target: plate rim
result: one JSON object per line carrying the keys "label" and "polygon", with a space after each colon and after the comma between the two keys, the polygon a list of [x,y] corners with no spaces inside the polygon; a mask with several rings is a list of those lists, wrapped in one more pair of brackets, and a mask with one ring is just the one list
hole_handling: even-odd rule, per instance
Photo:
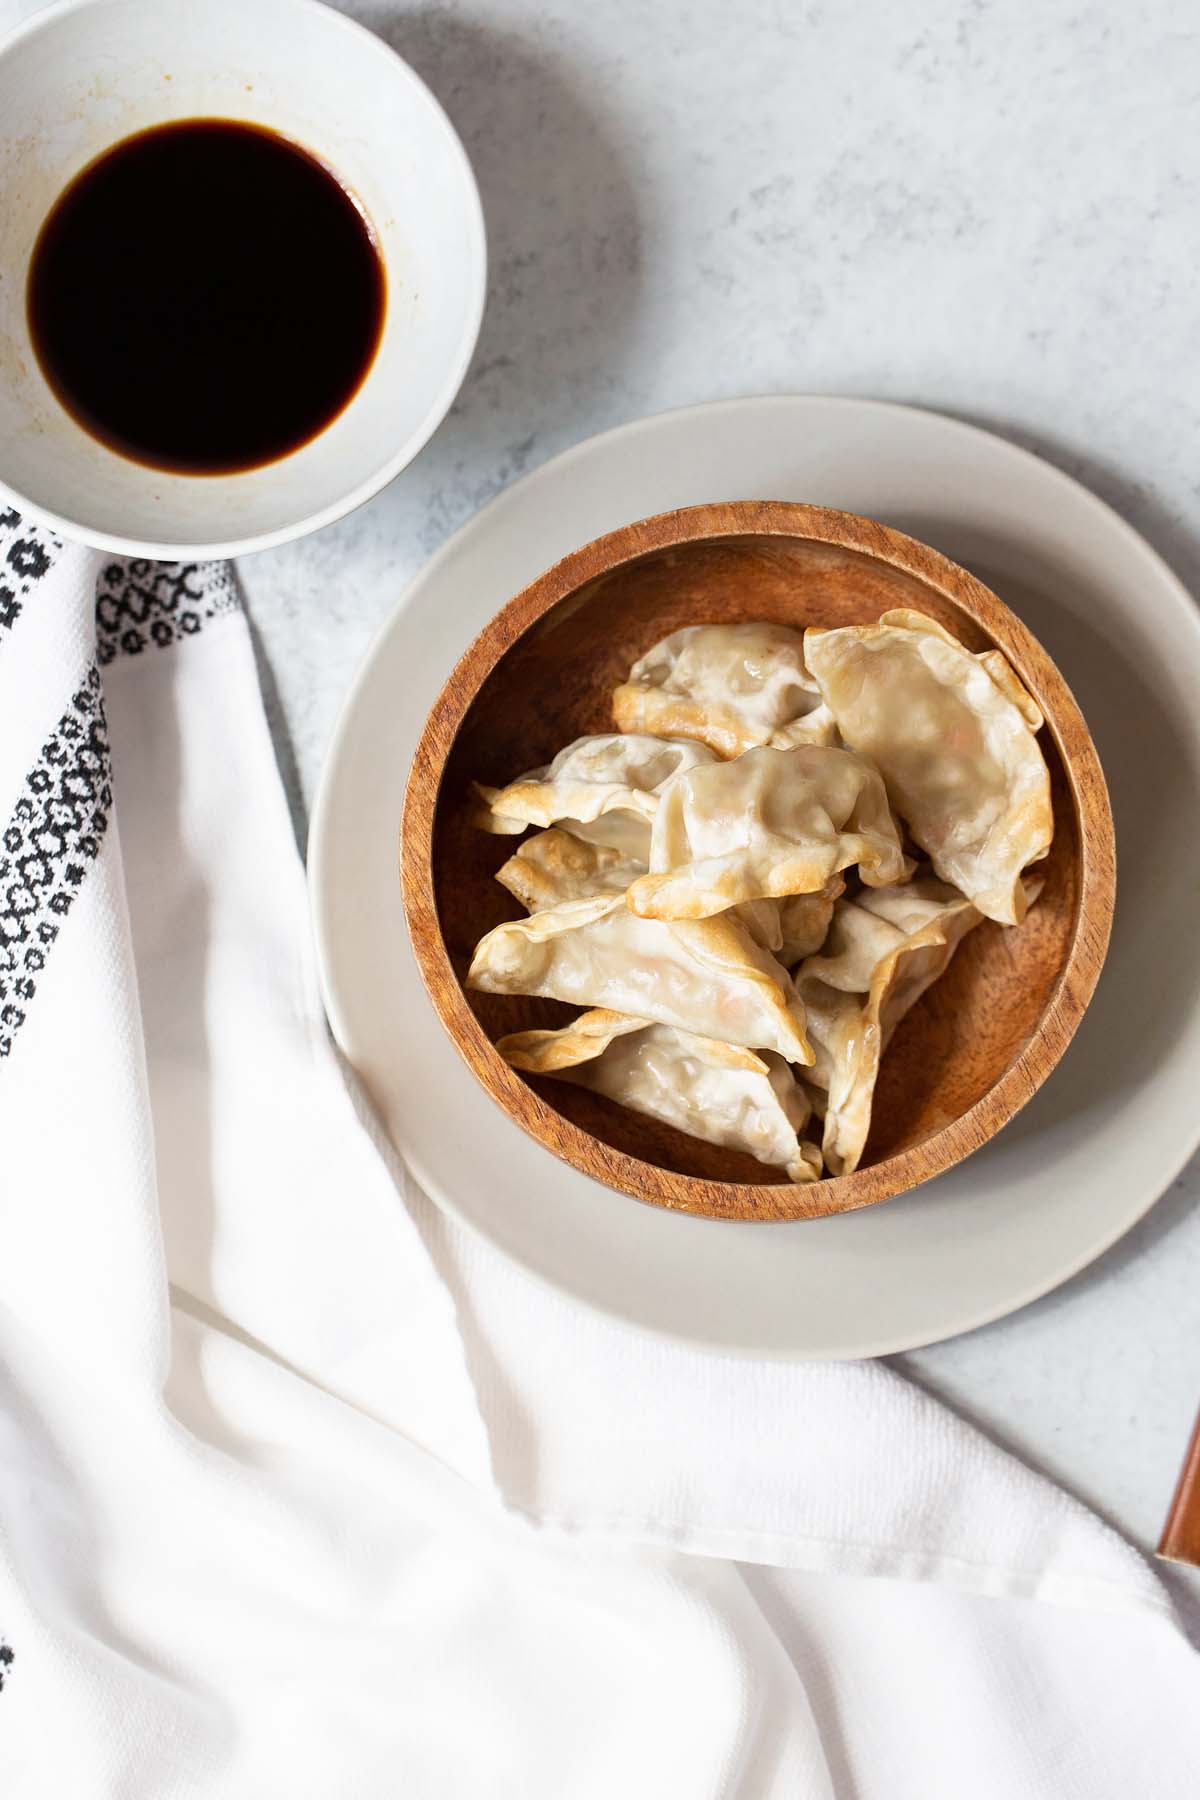
{"label": "plate rim", "polygon": [[[408,580],[372,636],[335,717],[314,797],[307,843],[307,879],[320,993],[334,1037],[351,1068],[356,1065],[344,1045],[352,1036],[333,974],[335,936],[330,922],[333,863],[328,853],[335,776],[354,730],[362,696],[386,643],[399,628],[411,594],[430,580],[463,545],[491,529],[494,517],[552,470],[565,472],[598,448],[651,431],[670,419],[713,419],[748,408],[792,408],[802,403],[858,414],[915,417],[951,435],[981,441],[1035,472],[1038,481],[1067,494],[1146,565],[1170,603],[1180,629],[1192,633],[1200,652],[1200,613],[1185,583],[1140,532],[1082,482],[1028,448],[986,428],[932,408],[851,395],[811,392],[740,395],[670,407],[615,425],[577,441],[504,488],[455,529]],[[946,1341],[1008,1317],[1057,1289],[1102,1257],[1150,1212],[1200,1147],[1199,1114],[1181,1151],[1156,1179],[1146,1197],[1115,1227],[1005,1299],[965,1309],[949,1327],[939,1326],[925,1334],[862,1336],[817,1351],[710,1339],[651,1320],[565,1286],[487,1231],[452,1195],[432,1170],[419,1166],[409,1149],[396,1146],[433,1203],[541,1287],[608,1320],[692,1349],[767,1361],[852,1360],[902,1353]],[[477,632],[464,632],[458,652],[445,659],[443,681]]]}

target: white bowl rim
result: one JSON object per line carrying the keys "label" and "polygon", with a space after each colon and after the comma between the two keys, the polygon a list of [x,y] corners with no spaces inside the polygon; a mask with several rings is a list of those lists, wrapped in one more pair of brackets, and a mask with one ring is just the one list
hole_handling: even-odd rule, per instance
{"label": "white bowl rim", "polygon": [[[299,10],[321,14],[347,32],[367,40],[379,54],[393,61],[426,100],[447,135],[449,150],[463,174],[474,283],[466,326],[457,356],[425,414],[383,464],[344,495],[302,518],[271,530],[228,539],[205,541],[145,539],[83,526],[42,504],[0,476],[0,497],[70,539],[113,553],[172,562],[227,558],[281,545],[332,524],[372,498],[412,461],[440,426],[462,385],[475,352],[482,323],[487,289],[487,243],[483,206],[474,172],[462,140],[440,101],[419,74],[376,33],[323,0],[287,0]],[[0,37],[0,57],[59,18],[105,6],[110,0],[56,0]]]}

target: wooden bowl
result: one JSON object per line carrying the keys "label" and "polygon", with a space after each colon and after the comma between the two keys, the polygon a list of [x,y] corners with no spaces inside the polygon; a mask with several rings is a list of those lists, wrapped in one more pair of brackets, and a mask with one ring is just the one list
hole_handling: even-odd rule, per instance
{"label": "wooden bowl", "polygon": [[[470,647],[441,691],[424,728],[409,780],[402,833],[402,894],[423,981],[454,1044],[495,1101],[550,1152],[608,1186],[655,1205],[719,1218],[771,1220],[818,1217],[881,1201],[951,1167],[987,1141],[1026,1102],[1060,1060],[1098,980],[1109,936],[1115,886],[1114,839],[1105,782],[1089,732],[1065,682],[1041,646],[994,594],[967,572],[912,538],[856,515],[798,504],[740,502],[682,509],[616,530],[563,559],[506,604]],[[680,625],[757,618],[799,627],[871,622],[895,606],[914,606],[942,622],[973,651],[998,645],[1038,700],[1048,723],[1039,738],[1050,769],[1056,822],[1040,900],[1019,928],[985,922],[967,937],[948,970],[902,1023],[882,1062],[863,1166],[850,1175],[797,1187],[751,1157],[701,1142],[574,1086],[511,1071],[492,1046],[505,1032],[564,1023],[573,1010],[554,1001],[468,992],[462,984],[476,943],[489,928],[523,911],[492,877],[514,848],[513,838],[487,835],[468,824],[469,782],[503,785],[582,734],[612,730],[610,696],[637,657]]]}

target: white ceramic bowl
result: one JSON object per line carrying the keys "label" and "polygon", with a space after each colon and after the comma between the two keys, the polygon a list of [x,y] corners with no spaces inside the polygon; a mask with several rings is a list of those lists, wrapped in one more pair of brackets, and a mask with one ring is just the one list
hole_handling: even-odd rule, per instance
{"label": "white ceramic bowl", "polygon": [[[486,251],[479,196],[465,152],[443,111],[418,77],[379,38],[315,0],[85,0],[39,13],[0,48],[0,492],[65,532],[106,549],[169,558],[232,554],[278,543],[328,523],[371,496],[411,460],[442,420],[462,382],[478,335],[485,293]],[[147,468],[102,446],[67,415],[42,378],[27,332],[25,289],[30,254],[42,221],[68,180],[108,146],[149,125],[198,116],[238,117],[270,126],[314,152],[340,175],[362,203],[376,230],[387,271],[387,313],[376,359],[356,397],[323,433],[291,455],[249,472],[219,476],[178,475]],[[183,257],[202,253],[182,239],[170,251]]]}

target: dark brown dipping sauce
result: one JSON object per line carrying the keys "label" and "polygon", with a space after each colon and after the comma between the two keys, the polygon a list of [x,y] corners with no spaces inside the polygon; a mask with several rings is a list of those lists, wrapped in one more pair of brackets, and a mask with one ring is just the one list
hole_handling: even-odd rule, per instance
{"label": "dark brown dipping sauce", "polygon": [[83,170],[61,194],[42,227],[31,261],[26,298],[31,338],[45,377],[64,407],[97,439],[130,458],[177,473],[216,474],[252,469],[297,449],[321,432],[345,407],[364,380],[378,346],[386,304],[385,272],[369,224],[345,188],[316,157],[264,127],[231,120],[199,119],[151,128],[119,143]]}

